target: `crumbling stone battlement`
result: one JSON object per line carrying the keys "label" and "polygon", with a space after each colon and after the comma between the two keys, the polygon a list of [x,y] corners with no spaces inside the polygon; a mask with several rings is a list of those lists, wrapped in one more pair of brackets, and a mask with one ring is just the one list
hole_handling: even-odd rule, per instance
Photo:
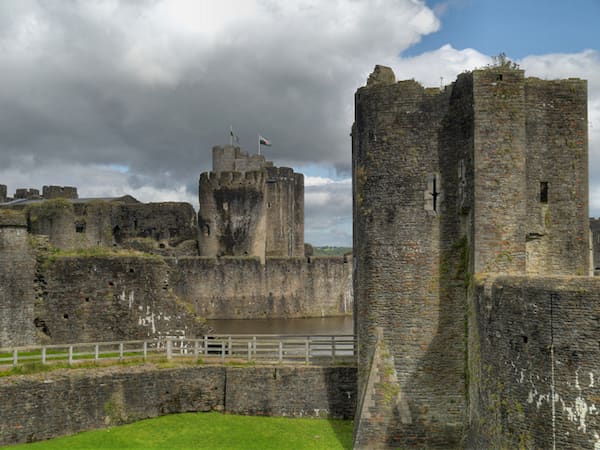
{"label": "crumbling stone battlement", "polygon": [[230,145],[222,146],[217,146],[213,147],[213,172],[218,173],[226,171],[233,172],[241,172],[258,171],[264,168],[273,166],[273,162],[267,161],[264,155],[250,154],[241,150],[240,147]]}
{"label": "crumbling stone battlement", "polygon": [[[552,305],[542,313],[538,299],[563,295],[575,300],[578,287],[596,292],[564,313],[564,327],[552,329],[556,340],[560,336],[563,355],[578,349],[594,322],[580,322],[600,290],[598,283],[573,283],[573,291],[561,294],[562,280],[544,278],[545,294],[525,290],[523,279],[492,294],[493,301],[483,304],[473,291],[474,283],[485,274],[525,275],[527,282],[551,275],[574,276],[589,274],[587,83],[579,79],[545,81],[527,78],[514,64],[499,64],[459,75],[454,83],[442,89],[426,89],[413,80],[396,82],[391,69],[378,67],[355,95],[355,122],[352,129],[354,202],[354,289],[360,402],[379,405],[391,414],[389,425],[380,433],[381,422],[372,422],[377,410],[355,419],[355,448],[481,448],[512,447],[549,448],[548,429],[535,425],[537,418],[522,424],[515,435],[505,416],[512,413],[504,406],[528,398],[511,396],[519,380],[502,373],[503,389],[491,385],[487,364],[496,357],[489,342],[493,335],[506,352],[504,371],[515,361],[527,361],[533,373],[550,373],[549,353],[540,346],[529,350],[513,337],[509,343],[503,331],[522,320],[545,324],[539,331],[520,340],[537,340],[553,319]],[[570,427],[567,414],[552,417],[562,421],[549,435],[560,433],[564,448],[581,447],[590,438]],[[387,382],[368,383],[374,377],[369,368],[386,366],[380,361],[371,361],[376,345],[384,345],[393,359],[394,376],[387,374]],[[496,334],[487,329],[490,319],[499,321]],[[554,389],[567,391],[567,376]],[[486,308],[498,309],[494,316],[484,319]],[[533,308],[527,312],[515,309],[524,303]],[[465,430],[471,429],[470,444],[465,444]],[[381,329],[381,343],[377,342],[374,329]],[[600,352],[590,349],[596,359]]]}
{"label": "crumbling stone battlement", "polygon": [[258,256],[263,262],[267,256],[280,256],[291,257],[304,255],[304,180],[302,174],[295,174],[292,168],[275,167],[261,155],[250,155],[233,146],[213,147],[213,173],[201,173],[199,183],[199,196],[200,210],[198,215],[200,255],[205,256]]}

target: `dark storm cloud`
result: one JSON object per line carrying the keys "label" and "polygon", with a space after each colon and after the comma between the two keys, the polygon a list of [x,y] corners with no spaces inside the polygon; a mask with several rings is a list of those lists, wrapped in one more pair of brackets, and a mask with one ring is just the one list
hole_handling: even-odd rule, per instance
{"label": "dark storm cloud", "polygon": [[[127,166],[132,173],[157,179],[169,173],[174,185],[195,177],[200,170],[208,168],[211,146],[227,142],[229,125],[233,123],[243,146],[254,152],[257,132],[264,133],[275,143],[276,157],[294,162],[313,162],[349,169],[348,135],[351,119],[347,106],[352,100],[352,93],[368,69],[369,61],[361,61],[385,36],[384,50],[392,48],[394,53],[438,25],[430,11],[415,2],[377,2],[379,11],[346,3],[317,9],[313,1],[285,7],[270,2],[259,2],[239,16],[226,16],[238,6],[232,1],[226,14],[194,2],[167,2],[151,1],[123,2],[43,1],[5,2],[0,8],[1,45],[6,56],[0,63],[4,79],[0,89],[0,125],[2,156],[5,163],[31,154],[38,163],[114,164]],[[395,32],[385,14],[415,22]],[[353,6],[357,16],[340,17],[341,7]],[[366,32],[360,27],[379,21],[379,27]],[[209,19],[216,23],[215,29],[202,29]],[[198,23],[186,15],[198,14]]]}

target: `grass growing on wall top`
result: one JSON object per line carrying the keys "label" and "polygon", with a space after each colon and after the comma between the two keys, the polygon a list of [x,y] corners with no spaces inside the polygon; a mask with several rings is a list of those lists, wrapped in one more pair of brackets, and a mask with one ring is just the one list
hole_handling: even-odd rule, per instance
{"label": "grass growing on wall top", "polygon": [[41,442],[10,447],[11,449],[54,450],[69,448],[86,449],[221,449],[267,450],[294,449],[350,449],[352,445],[352,421],[303,418],[301,419],[226,415],[218,413],[184,413],[145,420],[133,424],[82,433],[75,435]]}

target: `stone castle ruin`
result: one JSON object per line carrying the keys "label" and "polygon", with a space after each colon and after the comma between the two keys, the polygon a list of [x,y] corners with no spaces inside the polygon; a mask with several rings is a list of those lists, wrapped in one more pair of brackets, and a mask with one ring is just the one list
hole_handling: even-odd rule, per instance
{"label": "stone castle ruin", "polygon": [[41,343],[104,341],[175,335],[197,336],[206,333],[205,319],[283,318],[314,317],[352,314],[351,262],[345,258],[304,258],[303,176],[288,168],[276,168],[261,155],[248,155],[238,147],[226,146],[213,148],[214,171],[200,175],[200,211],[197,216],[191,204],[178,202],[142,203],[130,196],[115,198],[79,198],[75,187],[44,186],[41,194],[36,188],[18,189],[12,198],[7,197],[6,186],[0,184],[0,347]]}
{"label": "stone castle ruin", "polygon": [[523,70],[503,64],[460,74],[453,84],[442,89],[426,89],[414,81],[396,81],[391,69],[379,66],[355,96],[355,122],[352,130],[354,189],[354,279],[359,401],[355,423],[355,448],[596,448],[600,447],[599,390],[597,380],[600,375],[600,279],[591,276],[588,204],[587,82],[577,79],[550,81],[525,77]]}
{"label": "stone castle ruin", "polygon": [[304,256],[304,179],[302,174],[295,173],[291,168],[275,167],[261,155],[250,155],[233,146],[213,147],[213,172],[201,173],[199,187],[199,200],[201,205],[198,222],[200,230],[199,246],[201,256],[259,256],[263,261],[266,256],[297,257]]}

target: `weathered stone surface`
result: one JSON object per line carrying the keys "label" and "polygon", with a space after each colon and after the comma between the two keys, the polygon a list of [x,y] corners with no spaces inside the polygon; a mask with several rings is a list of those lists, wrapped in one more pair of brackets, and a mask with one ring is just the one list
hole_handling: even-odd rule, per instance
{"label": "weathered stone surface", "polygon": [[36,323],[46,342],[57,343],[96,342],[139,339],[148,337],[177,336],[197,337],[205,333],[204,321],[194,311],[194,307],[175,295],[170,284],[170,268],[161,257],[116,256],[83,257],[67,256],[47,259],[39,266],[37,275],[38,297],[34,310]]}
{"label": "weathered stone surface", "polygon": [[0,396],[2,403],[0,410],[0,445],[35,441],[102,427],[173,413],[216,410],[238,414],[250,414],[280,416],[350,418],[354,413],[356,386],[356,369],[351,367],[296,367],[278,366],[241,368],[218,366],[205,366],[158,369],[151,365],[137,367],[107,368],[88,370],[69,370],[26,376],[0,377]]}
{"label": "weathered stone surface", "polygon": [[[587,82],[575,79],[552,81],[525,78],[523,71],[505,64],[458,75],[457,81],[443,89],[425,89],[414,81],[377,84],[378,74],[356,93],[356,117],[353,129],[355,300],[355,317],[359,356],[359,398],[366,401],[369,359],[376,345],[375,328],[382,327],[384,344],[392,354],[400,392],[406,400],[411,421],[403,421],[398,414],[383,432],[374,432],[377,426],[356,429],[358,443],[366,435],[379,436],[379,441],[368,441],[371,446],[413,448],[461,448],[465,430],[469,425],[467,411],[473,411],[472,380],[468,376],[466,355],[475,354],[466,324],[472,275],[479,273],[585,275],[589,270],[588,208],[587,199]],[[503,446],[503,431],[482,446]],[[580,336],[577,319],[569,326],[569,337]],[[468,324],[477,329],[483,319],[476,318]]]}
{"label": "weathered stone surface", "polygon": [[17,212],[0,210],[0,348],[10,346],[19,346],[33,344],[36,340],[36,334],[34,324],[34,292],[35,260],[29,242],[24,216]]}
{"label": "weathered stone surface", "polygon": [[597,337],[600,330],[600,279],[593,277],[563,277],[489,276],[476,282],[470,306],[469,331],[470,430],[467,447],[475,449],[486,448],[594,448],[599,445],[600,417],[597,413],[600,399],[600,354]]}
{"label": "weathered stone surface", "polygon": [[293,257],[304,256],[304,179],[302,174],[295,173],[291,168],[275,167],[261,155],[248,155],[237,147],[228,146],[213,148],[213,172],[200,174],[199,197],[200,209],[198,217],[199,232],[199,247],[201,256],[256,256],[263,260],[267,256]]}
{"label": "weathered stone surface", "polygon": [[267,258],[265,264],[261,264],[258,258],[181,258],[177,260],[170,260],[172,271],[172,285],[175,293],[187,302],[192,303],[200,316],[210,319],[282,318],[317,317],[344,315],[351,314],[353,306],[352,283],[352,260],[341,257],[314,257],[309,260],[302,258]]}

